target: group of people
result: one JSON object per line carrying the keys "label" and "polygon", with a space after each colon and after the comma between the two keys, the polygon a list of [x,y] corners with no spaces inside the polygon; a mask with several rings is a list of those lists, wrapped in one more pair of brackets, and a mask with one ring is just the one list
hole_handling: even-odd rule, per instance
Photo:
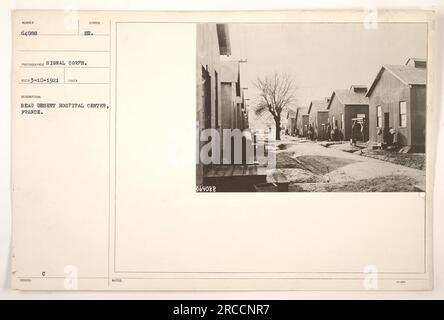
{"label": "group of people", "polygon": [[336,125],[332,127],[329,121],[328,123],[324,125],[322,130],[318,130],[318,136],[316,136],[316,133],[313,124],[310,124],[308,127],[307,134],[310,140],[320,139],[325,140],[337,141],[342,140],[342,133]]}
{"label": "group of people", "polygon": [[395,149],[398,145],[398,139],[396,131],[391,127],[387,127],[383,129],[379,129],[377,133],[380,135],[382,134],[383,138],[382,140],[384,145],[387,147],[395,147]]}
{"label": "group of people", "polygon": [[[342,132],[335,123],[334,127],[330,122],[322,125],[318,129],[317,135],[313,123],[308,125],[308,127],[304,127],[307,129],[307,135],[310,140],[318,139],[319,140],[340,141],[344,139]],[[352,137],[351,141],[354,143],[357,141],[368,141],[367,133],[367,123],[365,118],[359,118],[353,119],[352,128]],[[378,135],[382,135],[383,137],[384,144],[388,146],[397,145],[397,134],[395,130],[391,128],[378,129]],[[303,134],[300,129],[296,128],[292,131],[292,136],[302,136]],[[282,127],[283,133],[288,135],[290,134],[288,129],[283,129]]]}
{"label": "group of people", "polygon": [[366,125],[367,125],[365,117],[364,119],[363,117],[360,121],[356,120],[353,121],[352,126],[352,139],[354,142],[357,141],[367,141],[366,132]]}

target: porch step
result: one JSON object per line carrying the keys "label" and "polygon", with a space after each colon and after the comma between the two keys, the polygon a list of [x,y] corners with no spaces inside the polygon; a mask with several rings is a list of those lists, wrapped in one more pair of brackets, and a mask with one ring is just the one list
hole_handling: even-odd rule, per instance
{"label": "porch step", "polygon": [[267,177],[267,181],[277,186],[279,192],[288,192],[289,181],[283,173],[279,170],[275,170],[268,176]]}
{"label": "porch step", "polygon": [[209,186],[216,186],[216,192],[239,192],[254,191],[254,185],[260,183],[266,182],[266,173],[259,170],[257,165],[215,165],[208,170],[204,175],[204,185]]}

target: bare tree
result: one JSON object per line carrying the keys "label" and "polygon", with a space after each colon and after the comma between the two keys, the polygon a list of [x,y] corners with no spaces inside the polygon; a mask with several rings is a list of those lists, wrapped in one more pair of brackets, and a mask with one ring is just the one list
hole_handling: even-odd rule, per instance
{"label": "bare tree", "polygon": [[280,140],[281,112],[289,106],[293,101],[296,88],[294,85],[293,79],[287,74],[279,74],[275,72],[273,76],[267,76],[262,79],[258,77],[254,85],[260,92],[260,96],[258,104],[255,110],[256,115],[260,116],[267,112],[271,114],[275,122],[276,128],[276,140]]}

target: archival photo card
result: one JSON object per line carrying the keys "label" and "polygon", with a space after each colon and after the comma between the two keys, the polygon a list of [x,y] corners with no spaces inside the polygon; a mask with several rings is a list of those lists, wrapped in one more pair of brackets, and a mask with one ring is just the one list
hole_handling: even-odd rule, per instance
{"label": "archival photo card", "polygon": [[433,287],[432,232],[432,211],[435,147],[437,132],[435,15],[428,11],[275,11],[245,12],[45,11],[20,10],[13,12],[12,119],[12,206],[11,287],[20,290],[428,290]]}

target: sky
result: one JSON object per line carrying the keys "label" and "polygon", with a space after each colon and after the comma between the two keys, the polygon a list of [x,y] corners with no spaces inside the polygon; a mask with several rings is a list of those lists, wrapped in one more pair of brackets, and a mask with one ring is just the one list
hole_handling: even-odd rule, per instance
{"label": "sky", "polygon": [[241,65],[241,77],[242,87],[249,87],[245,92],[245,96],[250,99],[247,103],[253,108],[258,98],[258,92],[253,83],[257,78],[272,75],[275,71],[290,74],[293,78],[297,87],[295,96],[297,100],[291,107],[308,107],[311,100],[319,100],[331,95],[333,89],[348,89],[352,84],[365,85],[369,86],[383,64],[404,64],[409,57],[426,58],[427,54],[427,29],[425,24],[379,24],[377,29],[365,29],[363,24],[327,24],[229,24],[232,54],[228,60],[247,59],[247,63]]}

